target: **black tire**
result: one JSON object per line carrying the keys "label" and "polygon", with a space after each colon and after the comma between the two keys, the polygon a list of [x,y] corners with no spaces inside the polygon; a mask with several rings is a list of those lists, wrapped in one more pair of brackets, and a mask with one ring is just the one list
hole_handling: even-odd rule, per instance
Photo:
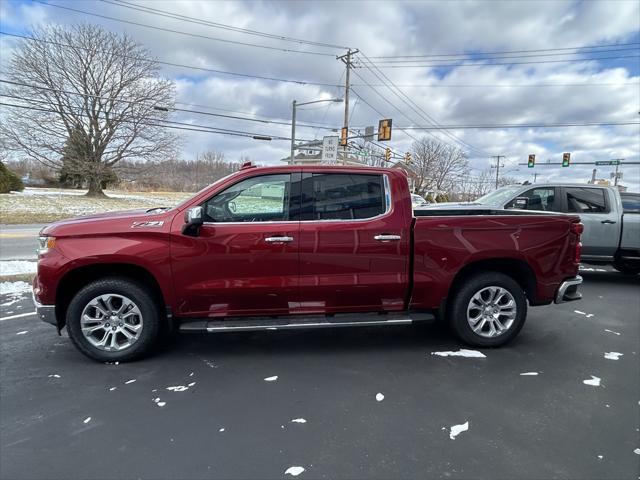
{"label": "black tire", "polygon": [[[486,272],[472,275],[462,280],[461,284],[453,294],[448,309],[447,316],[450,327],[463,342],[476,347],[499,347],[513,340],[522,328],[525,322],[527,311],[527,299],[522,287],[512,278],[507,275],[497,272]],[[473,296],[484,289],[492,286],[499,287],[508,291],[514,299],[516,307],[515,317],[508,329],[499,335],[489,338],[474,332],[467,319],[467,309]]]}
{"label": "black tire", "polygon": [[[66,324],[70,339],[79,351],[90,358],[102,362],[123,362],[135,360],[141,358],[147,354],[157,345],[161,335],[161,311],[153,296],[145,287],[129,279],[114,277],[95,281],[82,288],[73,298],[68,307],[66,317]],[[143,323],[138,339],[128,347],[119,351],[108,351],[102,350],[91,344],[82,332],[81,325],[82,312],[91,300],[99,296],[108,294],[121,295],[126,297],[135,303],[142,315]]]}
{"label": "black tire", "polygon": [[640,273],[640,266],[631,265],[627,263],[620,259],[616,259],[614,263],[613,262],[613,267],[619,272],[626,275],[634,275]]}

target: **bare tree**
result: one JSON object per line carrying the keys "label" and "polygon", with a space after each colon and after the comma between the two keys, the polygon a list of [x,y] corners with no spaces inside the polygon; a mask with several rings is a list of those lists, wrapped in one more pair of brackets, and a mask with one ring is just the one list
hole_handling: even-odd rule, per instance
{"label": "bare tree", "polygon": [[102,181],[113,174],[113,166],[123,160],[150,160],[165,157],[175,151],[177,138],[162,126],[174,104],[175,92],[173,82],[158,77],[158,66],[147,50],[127,36],[109,32],[96,25],[82,24],[73,27],[49,26],[34,30],[31,40],[24,40],[17,49],[6,73],[12,85],[3,92],[14,98],[0,129],[0,134],[11,148],[56,169],[64,168],[85,179],[89,189],[87,196],[104,196]]}
{"label": "bare tree", "polygon": [[429,191],[450,191],[458,180],[468,172],[468,161],[465,153],[459,148],[441,143],[431,139],[424,138],[414,142],[412,146],[412,168],[416,174],[415,191],[420,194],[424,194]]}

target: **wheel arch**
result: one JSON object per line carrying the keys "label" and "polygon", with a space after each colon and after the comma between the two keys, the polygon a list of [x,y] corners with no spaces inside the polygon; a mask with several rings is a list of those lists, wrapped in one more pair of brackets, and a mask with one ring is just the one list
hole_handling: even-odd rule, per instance
{"label": "wheel arch", "polygon": [[135,264],[127,263],[110,263],[108,264],[92,264],[79,267],[69,271],[61,279],[56,290],[56,318],[59,330],[65,326],[67,309],[72,299],[81,288],[94,281],[108,277],[115,277],[133,281],[148,289],[162,311],[166,308],[167,303],[159,283],[152,273],[145,268]]}
{"label": "wheel arch", "polygon": [[[477,273],[498,272],[513,278],[523,289],[530,304],[535,305],[537,296],[537,282],[535,274],[533,270],[526,261],[520,259],[510,258],[494,258],[475,261],[466,265],[458,271],[451,283],[450,291],[455,292],[466,278]],[[450,299],[454,295],[448,295]]]}

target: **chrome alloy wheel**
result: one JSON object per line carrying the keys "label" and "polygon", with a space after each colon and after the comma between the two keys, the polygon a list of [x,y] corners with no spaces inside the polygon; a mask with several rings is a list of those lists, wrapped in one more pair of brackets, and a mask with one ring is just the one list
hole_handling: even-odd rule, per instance
{"label": "chrome alloy wheel", "polygon": [[104,351],[121,351],[131,347],[139,338],[143,328],[143,318],[139,307],[130,299],[124,296],[115,294],[105,294],[94,298],[84,307],[81,317],[81,330],[83,335],[92,346]]}
{"label": "chrome alloy wheel", "polygon": [[490,286],[482,289],[475,293],[469,302],[467,309],[467,320],[472,330],[477,334],[483,337],[490,338],[501,335],[510,329],[515,320],[517,312],[517,307],[515,299],[509,291],[499,286]]}

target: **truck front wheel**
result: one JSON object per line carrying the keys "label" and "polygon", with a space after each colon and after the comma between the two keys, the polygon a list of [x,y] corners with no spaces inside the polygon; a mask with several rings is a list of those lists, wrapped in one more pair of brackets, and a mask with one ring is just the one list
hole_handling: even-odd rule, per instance
{"label": "truck front wheel", "polygon": [[139,284],[124,278],[107,278],[92,282],[80,290],[73,298],[67,310],[66,323],[69,336],[74,344],[82,353],[91,358],[102,362],[125,361],[135,360],[148,353],[157,342],[160,332],[160,319],[159,308],[152,295]]}
{"label": "truck front wheel", "polygon": [[488,272],[474,275],[464,279],[462,285],[454,294],[449,311],[449,323],[459,338],[468,344],[479,347],[497,347],[505,344],[511,340],[519,333],[525,322],[527,307],[526,297],[522,288],[513,278],[498,272]]}

